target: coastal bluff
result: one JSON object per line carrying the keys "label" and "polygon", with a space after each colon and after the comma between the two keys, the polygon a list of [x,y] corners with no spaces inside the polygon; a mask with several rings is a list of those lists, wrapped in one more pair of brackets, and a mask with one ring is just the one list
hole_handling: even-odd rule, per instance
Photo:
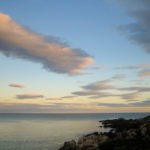
{"label": "coastal bluff", "polygon": [[57,150],[150,150],[150,116],[148,116],[143,118],[137,119],[125,119],[121,118],[117,119],[100,121],[102,124],[104,128],[110,128],[110,132],[96,132],[80,137],[77,141],[73,140],[65,142],[63,146]]}

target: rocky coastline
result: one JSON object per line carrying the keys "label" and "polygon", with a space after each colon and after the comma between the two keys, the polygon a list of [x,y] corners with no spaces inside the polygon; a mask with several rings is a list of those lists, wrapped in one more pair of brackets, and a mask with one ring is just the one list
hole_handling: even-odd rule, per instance
{"label": "rocky coastline", "polygon": [[105,133],[99,132],[95,132],[84,136],[79,138],[78,141],[72,140],[64,143],[64,145],[58,150],[150,150],[150,116],[148,116],[140,119],[125,119],[121,118],[117,119],[100,121],[102,124],[104,128],[110,128],[112,129],[108,132],[103,132]]}

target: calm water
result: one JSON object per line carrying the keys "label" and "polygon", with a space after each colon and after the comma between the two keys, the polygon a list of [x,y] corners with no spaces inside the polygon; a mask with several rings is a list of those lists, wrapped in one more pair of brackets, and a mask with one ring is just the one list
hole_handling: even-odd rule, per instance
{"label": "calm water", "polygon": [[120,113],[121,114],[114,113],[116,114],[0,114],[0,150],[55,150],[62,145],[64,141],[70,140],[72,139],[76,139],[82,135],[96,131],[104,131],[104,129],[100,129],[99,126],[100,125],[99,120],[118,118],[122,117],[127,118],[138,118],[143,117],[147,115],[150,115],[150,113],[130,113],[126,114]]}

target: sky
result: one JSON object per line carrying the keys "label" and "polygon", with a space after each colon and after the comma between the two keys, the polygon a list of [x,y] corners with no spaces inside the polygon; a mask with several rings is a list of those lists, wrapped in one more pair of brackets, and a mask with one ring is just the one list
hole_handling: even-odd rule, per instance
{"label": "sky", "polygon": [[146,0],[89,0],[19,0],[12,1],[7,0],[0,0],[0,82],[0,113],[104,113],[127,112],[150,112],[150,20],[150,8],[149,10],[150,1]]}

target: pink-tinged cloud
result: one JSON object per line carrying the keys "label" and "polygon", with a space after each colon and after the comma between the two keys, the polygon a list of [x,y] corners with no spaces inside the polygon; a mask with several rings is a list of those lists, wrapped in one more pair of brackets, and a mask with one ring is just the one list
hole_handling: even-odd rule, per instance
{"label": "pink-tinged cloud", "polygon": [[8,86],[16,88],[24,88],[24,85],[20,84],[12,83],[13,84],[9,84]]}
{"label": "pink-tinged cloud", "polygon": [[34,99],[43,98],[45,97],[41,94],[19,94],[21,95],[16,95],[16,99]]}
{"label": "pink-tinged cloud", "polygon": [[57,40],[56,39],[56,38],[51,36],[47,37],[36,33],[20,25],[13,20],[8,16],[2,13],[0,13],[0,50],[5,56],[15,58],[24,59],[42,64],[43,67],[49,71],[52,71],[58,73],[74,75],[75,74],[82,74],[82,69],[86,68],[87,66],[93,62],[93,59],[87,54],[83,50],[79,49],[70,48],[69,46]]}
{"label": "pink-tinged cloud", "polygon": [[145,71],[141,71],[139,74],[139,76],[143,78],[148,77],[150,77],[150,70],[143,70]]}

